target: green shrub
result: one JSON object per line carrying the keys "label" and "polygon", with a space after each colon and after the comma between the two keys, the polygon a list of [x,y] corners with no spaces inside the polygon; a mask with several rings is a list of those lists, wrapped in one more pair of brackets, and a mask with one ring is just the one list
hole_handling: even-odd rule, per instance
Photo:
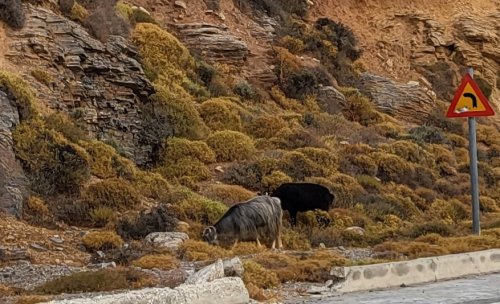
{"label": "green shrub", "polygon": [[338,164],[338,160],[337,156],[328,150],[327,149],[310,147],[303,147],[305,148],[300,148],[295,151],[303,154],[315,164],[319,167],[320,171],[320,175],[325,176],[329,175],[337,171]]}
{"label": "green shrub", "polygon": [[279,166],[282,171],[296,181],[300,181],[305,179],[306,177],[317,176],[321,176],[322,168],[307,157],[302,153],[293,151],[285,154],[279,161]]}
{"label": "green shrub", "polygon": [[382,153],[376,153],[372,154],[378,166],[378,170],[377,175],[382,181],[387,182],[391,181],[401,183],[411,183],[414,175],[414,168],[411,163],[409,163],[403,159],[395,155]]}
{"label": "green shrub", "polygon": [[105,206],[101,206],[95,208],[90,211],[89,215],[92,221],[93,221],[94,227],[103,227],[105,226],[116,219],[116,215],[115,210],[109,207]]}
{"label": "green shrub", "polygon": [[106,206],[118,210],[126,210],[134,207],[140,203],[140,198],[136,189],[127,181],[120,178],[112,178],[90,185],[83,194],[83,199],[89,206],[98,207]]}
{"label": "green shrub", "polygon": [[207,126],[216,131],[227,130],[242,131],[242,125],[240,115],[241,110],[242,112],[242,108],[227,99],[217,98],[213,98],[215,99],[210,99],[202,103],[199,110],[200,114]]}
{"label": "green shrub", "polygon": [[81,142],[81,144],[88,153],[91,159],[90,164],[91,173],[96,176],[103,179],[115,177],[122,177],[126,179],[132,179],[136,174],[136,168],[132,161],[119,155],[113,147],[100,141],[94,140],[92,141]]}
{"label": "green shrub", "polygon": [[418,223],[411,226],[405,234],[412,238],[416,238],[430,234],[434,233],[443,236],[449,236],[453,234],[453,231],[451,227],[445,223],[441,221],[434,221],[436,220],[428,222],[422,223]]}
{"label": "green shrub", "polygon": [[211,173],[207,166],[202,162],[200,160],[189,157],[185,157],[174,161],[169,161],[165,163],[158,167],[157,172],[159,173],[167,179],[179,182],[182,184],[189,181],[186,179],[189,179],[194,182],[202,181],[208,179],[211,175]]}
{"label": "green shrub", "polygon": [[379,196],[377,201],[368,205],[367,210],[371,217],[379,220],[383,219],[387,215],[395,215],[402,219],[406,220],[410,220],[415,216],[420,214],[420,212],[413,202],[408,198],[400,195],[390,194],[384,194]]}
{"label": "green shrub", "polygon": [[416,127],[409,130],[409,134],[408,138],[420,144],[449,144],[449,141],[441,130],[435,127],[429,126],[419,126],[421,127]]}
{"label": "green shrub", "polygon": [[0,70],[0,89],[8,94],[13,98],[16,103],[19,113],[21,121],[29,119],[34,117],[37,113],[35,96],[32,90],[24,80],[18,76],[4,70]]}
{"label": "green shrub", "polygon": [[132,25],[135,25],[140,23],[144,23],[157,24],[156,20],[149,14],[141,9],[133,9],[131,15],[130,13],[129,19]]}
{"label": "green shrub", "polygon": [[275,136],[270,141],[274,143],[278,148],[283,149],[294,149],[306,147],[324,147],[324,145],[319,138],[316,137],[313,133],[309,131],[299,127],[291,128],[284,128],[277,132]]}
{"label": "green shrub", "polygon": [[443,221],[446,223],[457,223],[470,217],[470,211],[458,200],[454,199],[447,201],[438,199],[434,201],[427,212],[431,216],[435,218]]}
{"label": "green shrub", "polygon": [[244,134],[239,132],[227,130],[228,131],[218,131],[209,136],[207,140],[208,145],[213,149],[216,155],[217,160],[222,162],[227,161],[242,160],[247,159],[254,155],[255,151],[254,143],[251,138]]}
{"label": "green shrub", "polygon": [[257,94],[253,87],[246,81],[242,80],[235,85],[233,89],[233,92],[238,95],[247,100],[255,99],[257,96]]}
{"label": "green shrub", "polygon": [[271,192],[278,188],[281,184],[286,183],[292,182],[293,180],[292,178],[283,172],[278,170],[274,170],[276,171],[272,171],[270,174],[262,176],[261,184],[263,188],[267,190],[267,192]]}

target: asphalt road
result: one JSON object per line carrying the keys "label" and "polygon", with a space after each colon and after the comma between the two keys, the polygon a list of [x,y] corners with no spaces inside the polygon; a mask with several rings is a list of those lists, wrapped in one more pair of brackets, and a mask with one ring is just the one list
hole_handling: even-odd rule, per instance
{"label": "asphalt road", "polygon": [[393,304],[400,303],[404,304],[408,303],[429,304],[500,304],[500,274],[491,274],[493,275],[476,276],[455,280],[439,282],[417,286],[378,291],[354,293],[341,295],[318,300],[305,301],[304,303],[311,304],[334,304],[338,303],[353,304]]}

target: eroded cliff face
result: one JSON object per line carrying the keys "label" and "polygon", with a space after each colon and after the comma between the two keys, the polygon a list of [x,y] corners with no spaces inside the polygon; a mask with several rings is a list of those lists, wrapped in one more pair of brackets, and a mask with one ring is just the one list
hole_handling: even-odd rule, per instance
{"label": "eroded cliff face", "polygon": [[22,205],[27,193],[27,180],[20,165],[16,160],[14,152],[12,148],[13,144],[12,131],[19,123],[19,114],[15,102],[11,99],[2,91],[0,91],[0,209],[10,215],[19,217],[22,213]]}
{"label": "eroded cliff face", "polygon": [[[19,31],[7,30],[8,44],[5,55],[9,64],[17,69],[34,89],[40,102],[51,109],[66,112],[79,121],[89,133],[98,139],[115,143],[131,158],[140,165],[145,164],[150,160],[152,147],[142,124],[141,106],[149,101],[149,97],[153,92],[153,87],[145,75],[134,48],[124,37],[112,36],[105,44],[93,38],[80,25],[41,7],[28,7],[26,27]],[[39,74],[36,78],[32,74]]]}

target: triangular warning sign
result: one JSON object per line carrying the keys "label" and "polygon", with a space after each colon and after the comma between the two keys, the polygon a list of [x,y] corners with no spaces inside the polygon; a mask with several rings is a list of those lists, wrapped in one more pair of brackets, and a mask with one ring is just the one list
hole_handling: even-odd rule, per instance
{"label": "triangular warning sign", "polygon": [[487,99],[481,91],[479,87],[468,72],[463,78],[461,83],[455,95],[453,100],[448,109],[446,117],[468,117],[487,116],[491,116],[495,114]]}

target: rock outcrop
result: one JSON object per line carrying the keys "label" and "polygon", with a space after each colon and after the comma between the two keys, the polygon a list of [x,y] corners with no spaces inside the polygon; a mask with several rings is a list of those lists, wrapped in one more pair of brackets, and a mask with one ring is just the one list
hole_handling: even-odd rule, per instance
{"label": "rock outcrop", "polygon": [[222,62],[228,64],[240,65],[245,61],[249,52],[246,43],[239,38],[230,33],[225,27],[207,23],[185,23],[183,24],[175,24],[174,27],[181,41],[191,50],[199,54],[209,62]]}
{"label": "rock outcrop", "polygon": [[382,112],[401,118],[402,120],[417,123],[422,122],[432,111],[435,101],[435,95],[433,91],[420,85],[416,82],[407,84],[397,83],[381,76],[366,74],[361,75],[361,91],[366,95],[370,96],[376,107]]}
{"label": "rock outcrop", "polygon": [[27,195],[27,180],[20,165],[16,160],[13,148],[12,129],[19,124],[19,116],[17,108],[15,104],[4,92],[0,91],[0,212],[3,211],[7,214],[20,217],[22,213],[22,207],[23,201]]}
{"label": "rock outcrop", "polygon": [[[149,101],[149,97],[153,92],[152,86],[146,77],[139,62],[136,50],[123,37],[111,36],[107,43],[103,43],[93,38],[78,24],[40,7],[28,7],[26,27],[19,31],[8,31],[10,44],[6,56],[19,70],[35,89],[38,99],[52,109],[66,112],[83,122],[90,134],[101,140],[107,140],[115,143],[131,158],[139,164],[146,164],[149,160],[152,147],[142,139],[144,133],[141,116],[141,106]],[[38,77],[33,77],[32,72],[38,72]]]}

